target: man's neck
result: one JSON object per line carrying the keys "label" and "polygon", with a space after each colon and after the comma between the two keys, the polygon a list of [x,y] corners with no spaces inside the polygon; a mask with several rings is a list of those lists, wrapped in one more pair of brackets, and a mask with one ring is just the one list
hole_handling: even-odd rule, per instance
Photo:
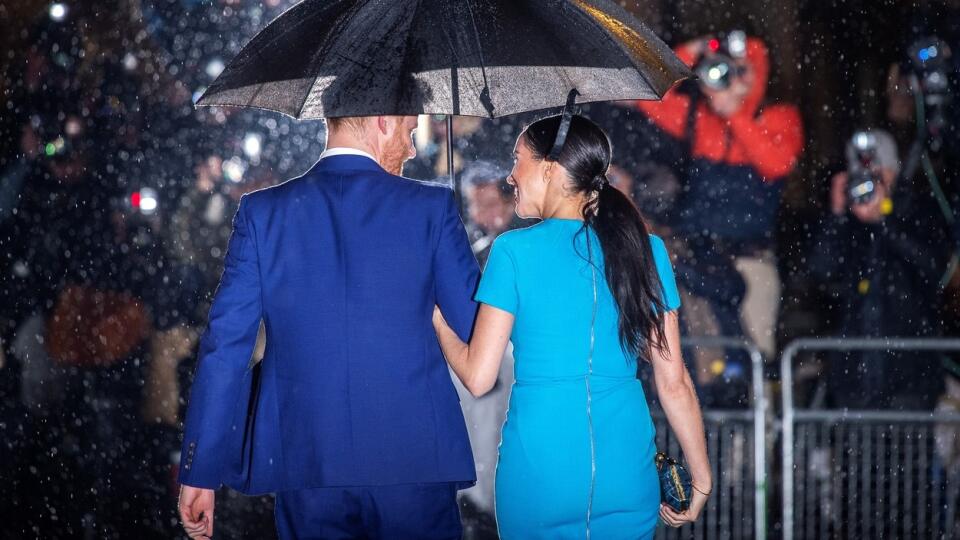
{"label": "man's neck", "polygon": [[381,161],[381,157],[377,151],[370,145],[355,137],[344,136],[339,134],[329,134],[327,140],[326,149],[341,148],[349,148],[362,151],[367,153],[374,157],[375,161],[382,165]]}

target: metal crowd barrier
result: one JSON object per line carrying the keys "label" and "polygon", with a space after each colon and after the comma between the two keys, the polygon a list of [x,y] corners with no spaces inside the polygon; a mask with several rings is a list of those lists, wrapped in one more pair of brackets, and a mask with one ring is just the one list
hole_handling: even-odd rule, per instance
{"label": "metal crowd barrier", "polygon": [[[704,410],[704,417],[708,454],[713,472],[713,493],[697,523],[676,529],[660,525],[655,537],[660,540],[683,538],[718,540],[753,538],[761,540],[766,539],[766,420],[767,402],[764,392],[764,366],[762,354],[755,345],[743,339],[714,337],[683,337],[683,349],[698,348],[738,349],[748,352],[752,364],[750,408],[737,410]],[[672,456],[680,456],[680,448],[661,410],[653,414],[657,432],[657,447]]]}
{"label": "metal crowd barrier", "polygon": [[871,350],[932,351],[960,351],[960,339],[810,339],[798,339],[786,347],[781,358],[783,432],[782,445],[783,540],[798,538],[954,538],[957,525],[957,498],[960,493],[960,475],[946,471],[936,457],[934,428],[948,426],[960,430],[960,414],[927,412],[820,410],[796,409],[793,394],[793,360],[800,351],[820,350],[841,351]]}

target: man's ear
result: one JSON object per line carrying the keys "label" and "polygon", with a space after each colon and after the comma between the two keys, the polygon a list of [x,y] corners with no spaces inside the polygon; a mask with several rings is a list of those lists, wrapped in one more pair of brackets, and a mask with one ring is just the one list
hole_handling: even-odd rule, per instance
{"label": "man's ear", "polygon": [[386,116],[377,116],[376,121],[377,127],[380,133],[387,136],[389,129],[389,118]]}

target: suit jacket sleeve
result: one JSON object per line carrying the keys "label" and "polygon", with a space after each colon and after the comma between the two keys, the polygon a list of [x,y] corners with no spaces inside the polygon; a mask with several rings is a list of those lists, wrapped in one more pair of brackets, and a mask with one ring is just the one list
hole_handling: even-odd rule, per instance
{"label": "suit jacket sleeve", "polygon": [[479,266],[470,245],[451,190],[445,197],[440,224],[439,238],[434,257],[433,265],[437,303],[446,321],[464,342],[468,342],[470,337],[477,312],[478,305],[473,299],[479,279]]}
{"label": "suit jacket sleeve", "polygon": [[249,198],[243,197],[233,221],[233,230],[225,257],[223,273],[210,311],[208,326],[200,340],[198,363],[190,396],[186,420],[179,476],[180,483],[196,487],[215,489],[220,488],[223,464],[229,461],[229,438],[232,431],[243,427],[233,425],[238,401],[244,397],[243,382],[255,345],[262,315],[261,291],[256,244],[249,213]]}

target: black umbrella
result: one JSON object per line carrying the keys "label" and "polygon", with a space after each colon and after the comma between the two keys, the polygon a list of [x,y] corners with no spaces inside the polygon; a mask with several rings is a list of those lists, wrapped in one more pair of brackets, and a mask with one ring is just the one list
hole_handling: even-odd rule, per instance
{"label": "black umbrella", "polygon": [[611,0],[305,0],[288,10],[251,40],[203,95],[196,105],[253,107],[279,112],[301,119],[344,116],[441,114],[495,117],[564,105],[573,94],[578,102],[660,98],[675,82],[689,76],[689,70],[654,33]]}

